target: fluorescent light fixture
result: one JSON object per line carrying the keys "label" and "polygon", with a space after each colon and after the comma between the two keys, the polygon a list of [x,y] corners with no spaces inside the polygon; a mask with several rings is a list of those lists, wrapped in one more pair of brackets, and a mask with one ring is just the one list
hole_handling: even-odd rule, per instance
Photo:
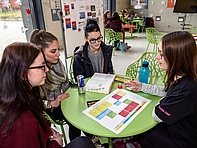
{"label": "fluorescent light fixture", "polygon": [[184,17],[178,17],[178,22],[184,22]]}
{"label": "fluorescent light fixture", "polygon": [[155,20],[157,21],[161,21],[161,16],[156,16]]}

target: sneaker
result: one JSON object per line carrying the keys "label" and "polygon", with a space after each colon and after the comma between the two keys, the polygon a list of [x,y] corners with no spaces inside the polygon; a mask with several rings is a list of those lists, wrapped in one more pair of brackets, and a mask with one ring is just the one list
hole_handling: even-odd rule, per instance
{"label": "sneaker", "polygon": [[91,139],[93,143],[98,143],[98,141],[100,145],[100,143],[99,138],[97,136],[93,136]]}
{"label": "sneaker", "polygon": [[101,144],[98,137],[95,136],[91,138],[92,141],[96,148],[100,145],[101,145]]}
{"label": "sneaker", "polygon": [[104,144],[99,144],[94,147],[98,148],[109,148],[109,144],[107,143],[102,143]]}
{"label": "sneaker", "polygon": [[98,137],[96,136],[92,137],[91,139],[94,144],[96,148],[109,148],[109,144],[107,143],[103,143],[102,145]]}
{"label": "sneaker", "polygon": [[130,49],[131,47],[132,46],[127,46],[127,49]]}

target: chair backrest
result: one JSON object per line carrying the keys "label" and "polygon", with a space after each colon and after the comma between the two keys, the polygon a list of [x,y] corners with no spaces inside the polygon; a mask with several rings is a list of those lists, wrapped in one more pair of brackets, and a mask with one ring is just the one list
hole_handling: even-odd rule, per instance
{"label": "chair backrest", "polygon": [[192,34],[197,34],[197,28],[190,28],[188,32]]}
{"label": "chair backrest", "polygon": [[76,83],[74,77],[73,72],[73,68],[74,56],[70,57],[71,59],[70,60],[69,73],[69,79],[72,84],[75,84]]}
{"label": "chair backrest", "polygon": [[112,42],[111,41],[113,42],[119,40],[123,39],[122,38],[122,32],[116,32],[112,29],[110,28],[105,28],[105,37],[108,41]]}
{"label": "chair backrest", "polygon": [[157,33],[158,32],[155,28],[151,27],[147,28],[146,29],[146,33],[153,34],[153,33]]}
{"label": "chair backrest", "polygon": [[138,22],[139,26],[145,26],[144,21],[144,19],[142,19]]}
{"label": "chair backrest", "polygon": [[162,85],[164,84],[165,71],[164,71],[160,69],[158,64],[155,58],[157,54],[156,52],[145,52],[138,60],[128,66],[126,72],[126,76],[129,76],[135,79],[138,79],[139,77],[139,69],[141,68],[143,60],[144,61],[148,61],[149,63],[150,74],[149,79],[149,84]]}
{"label": "chair backrest", "polygon": [[60,121],[61,120],[55,121],[44,111],[43,110],[43,114],[45,118],[49,121],[51,121],[49,122],[55,126],[56,124],[59,125],[60,125],[61,130],[63,137],[65,146],[67,144],[66,133],[65,135],[64,127],[63,127],[66,123],[64,120]]}
{"label": "chair backrest", "polygon": [[149,42],[153,44],[158,44],[159,43],[159,39],[158,41],[156,34],[158,32],[155,28],[149,27],[151,28],[146,28],[146,38],[148,41]]}

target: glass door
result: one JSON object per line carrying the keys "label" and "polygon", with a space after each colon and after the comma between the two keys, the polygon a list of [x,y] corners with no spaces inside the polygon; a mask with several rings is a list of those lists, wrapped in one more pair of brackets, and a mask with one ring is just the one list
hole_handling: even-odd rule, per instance
{"label": "glass door", "polygon": [[[19,41],[20,42],[27,42],[31,33],[34,28],[39,28],[39,22],[37,18],[36,20],[36,14],[38,15],[37,11],[35,11],[39,9],[37,7],[38,5],[41,9],[41,4],[34,4],[40,2],[40,0],[36,0],[36,2],[31,0],[1,0],[0,3],[0,58],[1,60],[2,53],[6,46],[13,42]],[[39,15],[42,16],[42,12],[40,13],[39,11]],[[40,28],[42,29],[44,29],[44,27]]]}

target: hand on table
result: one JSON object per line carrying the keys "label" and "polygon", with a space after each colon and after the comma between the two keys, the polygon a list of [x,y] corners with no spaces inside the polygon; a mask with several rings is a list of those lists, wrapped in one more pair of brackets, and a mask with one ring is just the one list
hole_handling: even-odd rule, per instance
{"label": "hand on table", "polygon": [[60,94],[54,101],[50,101],[52,102],[50,103],[52,107],[58,107],[59,106],[61,101],[64,100],[64,99],[69,97],[69,94],[67,93],[62,93],[64,94]]}
{"label": "hand on table", "polygon": [[69,97],[69,94],[68,93],[65,93],[61,94],[55,99],[60,101],[64,100],[64,99]]}
{"label": "hand on table", "polygon": [[142,87],[142,83],[138,81],[134,80],[130,80],[132,81],[126,82],[124,83],[125,87],[137,92],[141,91]]}
{"label": "hand on table", "polygon": [[57,141],[60,146],[63,146],[63,142],[62,135],[58,132],[51,128],[52,132],[51,136],[49,137],[50,141],[54,140]]}

